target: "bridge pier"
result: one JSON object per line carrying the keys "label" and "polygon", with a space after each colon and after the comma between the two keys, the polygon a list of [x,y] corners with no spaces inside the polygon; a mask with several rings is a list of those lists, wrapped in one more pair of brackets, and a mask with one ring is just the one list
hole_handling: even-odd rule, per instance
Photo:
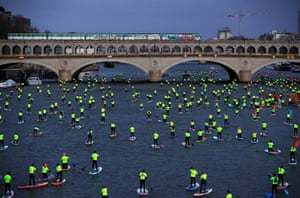
{"label": "bridge pier", "polygon": [[71,81],[72,79],[71,71],[69,70],[59,70],[59,77],[58,75],[59,80],[66,81]]}
{"label": "bridge pier", "polygon": [[149,76],[149,81],[152,82],[159,82],[163,79],[162,78],[161,70],[150,70],[148,74]]}
{"label": "bridge pier", "polygon": [[252,74],[250,70],[243,70],[239,71],[239,81],[242,82],[250,82],[252,79]]}

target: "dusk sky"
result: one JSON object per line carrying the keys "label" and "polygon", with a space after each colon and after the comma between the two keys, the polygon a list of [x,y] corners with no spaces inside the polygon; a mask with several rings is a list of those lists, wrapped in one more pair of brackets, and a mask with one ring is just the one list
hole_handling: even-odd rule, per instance
{"label": "dusk sky", "polygon": [[195,0],[0,0],[0,4],[15,14],[20,14],[32,19],[33,25],[38,27],[40,31],[49,30],[53,32],[196,32],[207,38],[215,37],[218,28],[226,26],[232,28],[234,34],[238,34],[238,24],[236,19],[228,18],[227,15],[237,13],[241,11],[245,13],[252,13],[252,16],[245,17],[242,23],[241,33],[249,37],[255,37],[263,33],[273,30],[296,32],[297,28],[297,13],[300,8],[300,0]]}

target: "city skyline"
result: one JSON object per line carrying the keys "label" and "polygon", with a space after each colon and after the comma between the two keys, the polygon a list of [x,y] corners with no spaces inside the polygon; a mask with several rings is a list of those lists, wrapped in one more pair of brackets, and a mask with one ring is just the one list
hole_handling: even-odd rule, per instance
{"label": "city skyline", "polygon": [[89,0],[82,3],[78,0],[68,0],[60,1],[56,0],[43,2],[35,0],[19,1],[21,0],[0,0],[0,5],[14,14],[21,14],[31,19],[33,25],[37,27],[42,31],[49,30],[53,32],[155,32],[193,32],[200,33],[203,37],[208,38],[216,37],[218,29],[227,26],[231,28],[234,35],[238,35],[238,19],[232,17],[242,13],[246,15],[243,19],[241,25],[241,34],[247,37],[253,38],[272,30],[292,32],[297,32],[297,18],[300,4],[297,0],[292,0],[288,2],[281,0],[266,0],[262,3],[261,1],[255,0],[245,3],[241,1],[235,0],[222,1],[212,0],[167,1],[149,0],[130,0],[126,1],[116,0],[103,0],[99,1],[93,0]]}

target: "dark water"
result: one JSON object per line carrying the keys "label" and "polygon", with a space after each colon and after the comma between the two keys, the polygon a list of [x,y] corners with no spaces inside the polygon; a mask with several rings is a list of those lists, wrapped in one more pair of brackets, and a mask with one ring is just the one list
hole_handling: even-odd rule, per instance
{"label": "dark water", "polygon": [[[289,190],[289,198],[300,198],[299,178],[300,174],[299,166],[287,167],[289,148],[292,142],[292,127],[283,124],[287,110],[293,110],[293,122],[300,123],[300,108],[295,106],[285,106],[277,112],[276,116],[271,116],[270,109],[262,111],[261,117],[257,123],[250,119],[250,109],[244,109],[237,115],[220,101],[222,112],[230,115],[231,126],[224,129],[225,141],[220,143],[210,139],[212,135],[208,135],[208,141],[202,144],[196,144],[196,134],[192,135],[192,140],[195,144],[191,149],[182,148],[183,134],[188,129],[190,120],[195,120],[197,129],[203,128],[203,124],[207,119],[209,113],[216,115],[216,111],[214,105],[215,101],[210,90],[223,88],[223,84],[209,85],[209,106],[194,107],[191,111],[178,114],[175,107],[170,113],[170,119],[175,121],[177,136],[174,140],[169,137],[169,130],[167,125],[156,121],[161,117],[161,111],[155,108],[155,102],[163,99],[171,85],[166,85],[162,87],[158,84],[146,84],[134,84],[135,89],[141,93],[141,97],[137,103],[131,103],[131,90],[125,94],[124,89],[129,85],[121,84],[111,84],[112,90],[115,94],[116,107],[108,109],[106,125],[100,125],[99,118],[101,95],[105,93],[100,91],[98,85],[88,91],[88,95],[94,96],[96,103],[96,108],[89,109],[85,104],[88,117],[80,122],[85,126],[81,129],[72,129],[70,125],[70,115],[72,111],[79,112],[79,108],[73,97],[81,95],[88,84],[80,84],[77,91],[68,95],[66,100],[72,100],[72,110],[60,101],[61,93],[57,84],[51,84],[49,88],[52,92],[50,99],[46,94],[47,86],[42,85],[43,93],[37,93],[34,87],[25,87],[21,101],[16,101],[16,93],[12,93],[11,111],[3,111],[4,96],[9,93],[8,90],[2,90],[1,112],[5,120],[0,126],[7,139],[6,144],[12,136],[13,132],[18,131],[21,137],[21,144],[17,147],[9,146],[8,150],[0,152],[0,174],[10,170],[14,177],[14,189],[17,197],[44,198],[51,197],[82,198],[99,197],[100,185],[108,185],[112,197],[128,198],[137,197],[136,190],[138,184],[137,172],[141,169],[146,169],[149,174],[148,183],[152,189],[149,197],[160,198],[179,198],[192,197],[192,194],[184,189],[189,183],[189,167],[193,166],[200,171],[206,171],[208,175],[208,184],[215,189],[212,194],[206,197],[217,198],[224,197],[225,193],[229,186],[235,197],[248,198],[263,197],[264,193],[271,190],[268,175],[276,171],[279,166],[284,164],[287,168],[287,177],[292,186]],[[16,185],[28,183],[27,168],[31,163],[35,163],[40,171],[42,163],[47,162],[53,171],[63,152],[67,153],[71,159],[72,169],[65,176],[67,181],[62,188],[49,187],[30,191],[22,191],[16,190]],[[261,121],[267,121],[269,125],[268,130],[275,145],[283,151],[280,155],[274,156],[266,155],[263,151],[269,138],[260,138],[259,144],[253,145],[248,142],[250,135],[253,131],[260,131]],[[40,123],[36,122],[38,109],[48,108],[50,103],[57,101],[65,113],[63,124],[57,124],[58,117],[53,115],[45,122]],[[95,150],[99,151],[101,156],[99,163],[104,169],[98,177],[88,175],[91,166],[90,155]],[[26,112],[27,96],[28,92],[32,93],[35,100],[31,114],[25,114],[25,124],[17,125],[17,113],[21,110]],[[164,149],[154,150],[150,147],[154,130],[160,133],[160,143],[165,145]],[[88,128],[93,128],[95,145],[88,147],[84,144]],[[109,122],[116,122],[119,135],[116,139],[109,139]],[[233,138],[238,126],[243,128],[243,135],[247,139],[239,142]],[[133,142],[128,141],[129,134],[128,129],[132,125],[136,128],[137,141]],[[41,137],[34,137],[30,135],[34,126],[39,126],[44,133]],[[146,103],[146,94],[153,93],[154,89],[159,92],[152,103]],[[239,85],[237,89],[232,94],[239,97],[246,93],[243,89],[243,85]],[[151,110],[153,114],[151,122],[147,122],[145,114],[146,110]],[[258,94],[258,85],[252,88],[252,94]],[[196,98],[198,98],[202,89],[197,85]],[[139,107],[140,102],[144,104],[145,109],[141,111]],[[184,86],[181,91],[185,90],[189,93],[188,87]],[[217,118],[218,123],[223,123],[222,118]],[[171,100],[176,108],[178,102]],[[72,83],[67,86],[72,88]],[[285,94],[287,90],[282,89]]]}

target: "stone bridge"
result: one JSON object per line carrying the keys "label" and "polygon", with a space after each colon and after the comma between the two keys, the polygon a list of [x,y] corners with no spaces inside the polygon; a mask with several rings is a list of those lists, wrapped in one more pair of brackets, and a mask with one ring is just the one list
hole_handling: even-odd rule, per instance
{"label": "stone bridge", "polygon": [[112,40],[110,41],[72,40],[0,40],[0,67],[4,65],[15,63],[30,63],[43,66],[53,71],[58,75],[59,79],[68,81],[72,79],[75,74],[83,68],[95,63],[108,62],[113,62],[126,63],[134,66],[142,70],[149,75],[149,80],[153,82],[160,81],[164,73],[170,68],[178,64],[190,61],[198,61],[204,63],[215,63],[220,65],[228,71],[231,79],[235,78],[243,82],[249,82],[255,72],[267,65],[283,62],[300,63],[300,42],[267,41],[249,40],[242,40],[182,41],[178,42],[174,41],[118,41]]}

